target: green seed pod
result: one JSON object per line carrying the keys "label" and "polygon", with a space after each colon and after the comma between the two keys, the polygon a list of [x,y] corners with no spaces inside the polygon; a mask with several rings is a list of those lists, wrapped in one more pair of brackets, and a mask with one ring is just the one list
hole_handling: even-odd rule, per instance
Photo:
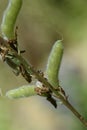
{"label": "green seed pod", "polygon": [[27,97],[36,95],[35,88],[34,86],[28,86],[30,85],[26,86],[23,86],[16,89],[10,90],[6,93],[6,96],[11,99],[14,99]]}
{"label": "green seed pod", "polygon": [[17,17],[18,14],[22,5],[22,0],[9,0],[9,3],[7,9],[5,10],[2,22],[1,27],[1,31],[3,36],[9,39],[15,38],[14,37],[14,28]]}
{"label": "green seed pod", "polygon": [[48,59],[47,67],[46,72],[49,83],[55,88],[58,88],[59,83],[58,80],[58,75],[61,61],[63,53],[63,49],[62,40],[58,40],[58,42],[57,40],[53,46],[52,50]]}

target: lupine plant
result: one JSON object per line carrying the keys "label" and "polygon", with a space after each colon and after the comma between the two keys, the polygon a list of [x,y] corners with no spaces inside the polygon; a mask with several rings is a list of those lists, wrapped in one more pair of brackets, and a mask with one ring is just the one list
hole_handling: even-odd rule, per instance
{"label": "lupine plant", "polygon": [[[81,114],[73,107],[69,101],[69,99],[64,90],[60,85],[60,82],[58,78],[59,72],[60,67],[63,54],[64,46],[63,48],[62,40],[57,40],[54,44],[52,48],[52,50],[48,58],[48,61],[46,71],[46,75],[45,77],[44,72],[42,72],[39,70],[37,70],[29,63],[23,58],[22,53],[26,51],[22,50],[19,50],[17,36],[17,27],[15,27],[16,20],[22,5],[22,0],[9,0],[9,2],[7,8],[4,13],[1,25],[0,47],[0,54],[4,63],[8,64],[11,69],[13,69],[14,73],[17,75],[21,74],[29,84],[32,80],[37,79],[37,83],[34,85],[30,85],[32,84],[22,86],[16,89],[10,90],[8,92],[7,91],[5,96],[6,96],[11,99],[14,99],[27,97],[36,95],[43,96],[56,108],[57,108],[57,104],[56,100],[59,99],[68,109],[72,111],[75,116],[87,127],[87,122]],[[35,78],[32,78],[33,77]]]}

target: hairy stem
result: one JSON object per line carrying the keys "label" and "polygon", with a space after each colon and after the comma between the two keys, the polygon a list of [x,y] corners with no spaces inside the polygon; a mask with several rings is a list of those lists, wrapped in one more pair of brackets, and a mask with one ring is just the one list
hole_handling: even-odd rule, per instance
{"label": "hairy stem", "polygon": [[87,127],[87,122],[84,118],[83,116],[82,118],[82,116],[69,102],[64,96],[59,93],[59,91],[56,91],[58,90],[54,88],[47,80],[48,79],[46,79],[42,76],[36,71],[35,70],[30,64],[28,64],[26,60],[21,56],[20,57],[17,53],[15,54],[17,59],[22,63],[24,67],[27,71],[29,73],[30,73],[35,76],[38,80],[44,84],[44,86],[46,86],[55,94],[57,98],[61,100],[64,105],[70,110],[71,110],[74,115]]}
{"label": "hairy stem", "polygon": [[[5,55],[7,54],[3,54],[3,50],[4,48],[5,49],[9,51],[7,52],[12,56],[14,56],[16,60],[18,60],[20,64],[18,66],[19,68],[21,64],[22,65],[24,70],[25,70],[25,73],[27,70],[27,74],[28,73],[35,76],[43,85],[47,87],[55,94],[57,98],[61,100],[64,105],[70,110],[71,110],[76,117],[87,127],[87,121],[85,121],[85,120],[80,114],[69,102],[66,98],[64,94],[60,93],[61,92],[57,90],[58,89],[58,87],[57,85],[57,89],[56,88],[55,89],[56,85],[49,83],[46,78],[45,78],[36,71],[35,70],[21,55],[17,55],[19,54],[15,51],[13,50],[15,49],[11,48],[12,47],[8,45],[8,41],[6,47],[5,44],[3,49],[3,45],[2,47],[2,43],[3,44],[0,40],[1,43],[1,48],[0,46],[1,51],[0,49],[1,56]],[[14,28],[18,13],[19,13],[20,8],[22,4],[22,0],[9,0],[9,4],[7,9],[4,15],[3,20],[1,25],[1,29],[3,37],[6,37],[8,39],[13,39],[14,37]],[[57,79],[57,76],[58,72],[57,72],[56,71],[57,71],[59,70],[60,64],[61,59],[62,55],[62,50],[61,50],[60,54],[61,54],[59,57],[58,68],[56,68],[56,69],[55,73],[56,72],[56,78]],[[52,55],[55,56],[57,55],[53,55],[53,53],[52,52]],[[58,82],[56,79],[57,84],[58,85]],[[53,61],[50,62],[53,63]],[[16,65],[18,64],[16,63],[15,63]],[[61,49],[63,49],[61,48],[59,48]],[[55,74],[54,72],[53,74]],[[52,80],[52,77],[51,78]]]}

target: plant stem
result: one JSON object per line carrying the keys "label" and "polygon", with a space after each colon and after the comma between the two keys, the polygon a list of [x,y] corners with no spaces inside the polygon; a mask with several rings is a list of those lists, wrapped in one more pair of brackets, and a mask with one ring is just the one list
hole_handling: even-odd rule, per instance
{"label": "plant stem", "polygon": [[[19,68],[21,64],[22,65],[24,70],[31,75],[34,75],[36,79],[38,79],[43,85],[47,87],[54,93],[57,98],[61,100],[64,105],[70,110],[71,110],[76,117],[87,127],[87,122],[75,108],[71,105],[67,99],[67,98],[64,92],[63,93],[64,90],[59,87],[61,90],[60,92],[59,90],[54,88],[47,80],[46,78],[45,78],[39,73],[33,68],[35,67],[33,67],[20,55],[12,48],[7,44],[9,43],[5,43],[3,42],[5,41],[1,42],[2,43],[1,46],[2,53],[0,54],[4,53],[4,58],[9,54],[14,57],[15,57],[16,60],[13,62],[17,62],[18,60],[19,64]],[[8,54],[5,54],[3,49],[8,50],[7,53]],[[3,55],[1,55],[2,57],[3,59]],[[3,47],[4,45],[4,49]]]}
{"label": "plant stem", "polygon": [[[1,40],[0,43],[1,43],[0,47],[1,45],[0,49],[1,49],[0,51],[3,51],[4,48],[6,47],[7,50],[11,52],[8,54],[12,54],[16,59],[17,60],[19,61],[20,65],[23,65],[24,70],[28,72],[27,73],[34,75],[43,85],[44,83],[44,86],[48,87],[56,96],[57,98],[61,100],[64,105],[70,110],[71,110],[74,115],[87,127],[87,122],[80,114],[69,102],[65,97],[65,96],[60,93],[59,92],[59,91],[54,88],[55,87],[51,85],[47,80],[48,79],[46,79],[36,71],[35,70],[22,56],[17,54],[17,52],[8,45],[8,42],[6,46],[5,44],[3,49],[3,45],[2,47],[3,42]],[[9,5],[7,9],[7,12],[4,13],[6,13],[3,18],[2,24],[1,31],[3,35],[3,37],[7,37],[7,39],[11,39],[14,38],[14,28],[17,16],[20,10],[22,4],[22,0],[10,0],[9,3]],[[2,53],[4,52],[0,53],[4,55],[1,56],[6,55]],[[15,4],[15,9],[14,7]],[[19,65],[18,67],[20,67]]]}
{"label": "plant stem", "polygon": [[21,60],[19,61],[23,64],[24,68],[28,71],[27,72],[32,74],[41,82],[53,92],[54,92],[54,93],[58,99],[60,99],[65,106],[70,110],[71,110],[74,115],[87,127],[87,121],[83,118],[85,117],[81,117],[83,116],[70,104],[68,100],[63,97],[65,96],[63,96],[55,89],[53,87],[48,81],[37,72],[35,70],[31,65],[27,63],[25,59],[21,56],[19,56],[16,52],[16,56],[18,60]]}
{"label": "plant stem", "polygon": [[56,97],[61,100],[64,105],[71,111],[72,111],[72,112],[84,125],[85,126],[87,127],[87,122],[81,114],[73,107],[69,101],[64,99],[60,94],[59,96]]}

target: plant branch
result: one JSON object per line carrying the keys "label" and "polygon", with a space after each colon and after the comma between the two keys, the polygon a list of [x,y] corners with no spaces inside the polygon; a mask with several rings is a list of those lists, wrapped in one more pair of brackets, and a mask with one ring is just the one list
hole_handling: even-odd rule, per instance
{"label": "plant branch", "polygon": [[[77,112],[77,111],[69,102],[65,94],[63,89],[60,87],[59,86],[60,90],[59,89],[55,89],[47,80],[45,77],[44,77],[38,72],[33,68],[35,67],[33,67],[20,55],[18,55],[18,54],[15,50],[11,48],[7,42],[5,40],[4,45],[2,43],[1,45],[0,49],[1,47],[1,56],[3,56],[2,53],[4,54],[4,59],[8,57],[9,54],[17,59],[15,60],[18,61],[19,65],[18,63],[19,68],[21,64],[22,65],[24,70],[28,72],[26,73],[28,73],[35,76],[36,78],[37,79],[45,86],[51,90],[55,95],[58,99],[60,99],[65,106],[70,110],[71,110],[76,117],[87,127],[87,121],[81,116],[79,112]],[[2,58],[3,60],[3,57]]]}
{"label": "plant branch", "polygon": [[71,111],[72,111],[72,112],[84,125],[85,126],[87,127],[87,122],[83,116],[73,107],[69,101],[64,99],[61,95],[57,96],[56,97],[61,100],[64,105]]}
{"label": "plant branch", "polygon": [[[59,85],[59,83],[57,79],[57,75],[59,70],[60,65],[63,51],[62,44],[56,44],[56,46],[54,46],[54,49],[51,55],[53,58],[49,61],[47,73],[48,73],[48,79],[45,78],[42,74],[37,71],[20,55],[19,56],[17,45],[17,38],[14,42],[14,40],[10,41],[8,39],[13,39],[14,37],[14,28],[17,17],[18,14],[22,4],[22,0],[9,0],[9,4],[7,9],[4,15],[1,27],[1,29],[3,37],[0,37],[0,54],[2,58],[3,61],[7,63],[10,67],[16,71],[17,71],[16,75],[20,74],[29,82],[31,82],[31,75],[34,75],[36,79],[42,83],[42,91],[44,87],[48,88],[49,89],[45,92],[43,91],[40,93],[42,97],[42,92],[43,92],[49,96],[50,94],[54,94],[57,98],[61,100],[64,105],[70,110],[71,110],[74,115],[87,127],[87,122],[73,106],[69,102],[64,90]],[[37,91],[34,92],[34,89],[30,88],[26,88],[27,91],[32,90],[34,95],[35,94],[36,94]],[[52,70],[52,75],[50,75],[50,67]],[[57,67],[52,66],[52,63],[54,66],[54,62],[55,60],[55,66]],[[57,55],[59,59],[57,61]],[[5,36],[7,39],[8,40],[5,40]],[[51,100],[47,99],[50,101],[53,101]],[[21,87],[20,90],[22,91]],[[19,91],[17,90],[16,90],[17,92]],[[14,92],[12,91],[11,91],[12,93]],[[32,95],[31,92],[30,94]],[[15,46],[16,44],[16,48]],[[56,54],[55,52],[56,50]],[[54,69],[55,67],[55,71]],[[17,94],[16,96],[18,96]],[[21,51],[20,52],[21,54]],[[54,58],[54,61],[53,60]],[[56,108],[56,105],[55,106]]]}

